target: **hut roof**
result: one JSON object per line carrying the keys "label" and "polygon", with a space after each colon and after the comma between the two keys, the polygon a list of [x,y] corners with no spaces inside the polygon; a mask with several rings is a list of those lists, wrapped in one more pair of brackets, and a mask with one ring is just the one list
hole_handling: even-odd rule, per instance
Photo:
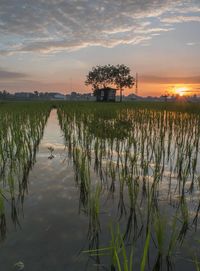
{"label": "hut roof", "polygon": [[105,87],[105,88],[96,89],[96,91],[107,90],[117,91],[115,90],[117,89],[109,87]]}

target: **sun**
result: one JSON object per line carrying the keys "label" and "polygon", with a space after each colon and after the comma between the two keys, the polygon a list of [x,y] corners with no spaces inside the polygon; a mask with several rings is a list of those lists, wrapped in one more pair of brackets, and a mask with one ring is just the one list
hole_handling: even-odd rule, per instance
{"label": "sun", "polygon": [[173,93],[176,94],[180,96],[184,96],[188,94],[189,90],[189,88],[184,86],[175,86],[173,89]]}

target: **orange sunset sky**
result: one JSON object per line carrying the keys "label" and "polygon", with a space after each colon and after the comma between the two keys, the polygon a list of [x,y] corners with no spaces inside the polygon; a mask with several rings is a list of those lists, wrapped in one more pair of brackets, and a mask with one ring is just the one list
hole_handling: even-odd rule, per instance
{"label": "orange sunset sky", "polygon": [[[92,90],[84,85],[86,75],[93,66],[111,64],[124,64],[130,67],[133,77],[137,71],[139,78],[139,96],[159,96],[166,93],[183,95],[200,94],[200,1],[195,0],[179,1],[165,0],[143,1],[127,0],[120,1],[116,0],[83,0],[56,0],[44,1],[40,0],[30,1],[20,0],[16,1],[12,0],[8,1],[2,0],[0,4],[0,91],[5,89],[10,92],[21,91],[57,91],[66,94],[72,91],[83,92],[88,92]],[[125,94],[134,93],[135,89],[124,91]]]}

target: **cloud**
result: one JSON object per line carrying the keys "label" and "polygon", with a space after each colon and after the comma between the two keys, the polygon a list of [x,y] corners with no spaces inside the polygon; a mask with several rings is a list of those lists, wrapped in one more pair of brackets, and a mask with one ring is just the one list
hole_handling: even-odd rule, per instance
{"label": "cloud", "polygon": [[200,16],[170,16],[172,17],[168,17],[160,19],[161,22],[166,23],[173,24],[171,23],[176,23],[191,22],[200,22]]}
{"label": "cloud", "polygon": [[152,35],[158,35],[162,32],[168,32],[174,30],[174,28],[148,28],[150,29],[145,29],[139,30],[141,29],[136,30],[135,33],[141,33],[139,34],[144,33],[152,33]]}
{"label": "cloud", "polygon": [[151,75],[141,75],[140,77],[140,81],[144,83],[148,83],[169,84],[200,84],[200,74],[199,76],[183,77],[162,77]]}
{"label": "cloud", "polygon": [[0,69],[0,80],[4,80],[2,81],[9,79],[15,79],[24,78],[28,76],[27,74],[18,72],[14,72],[5,70],[1,68]]}
{"label": "cloud", "polygon": [[194,42],[189,42],[185,45],[192,46],[196,45],[196,43]]}
{"label": "cloud", "polygon": [[[186,17],[178,15],[187,11],[196,13],[200,8],[200,3],[195,0],[189,0],[185,1],[177,0],[142,0],[138,1],[134,0],[44,0],[0,0],[0,55],[11,54],[17,52],[38,52],[42,53],[57,52],[65,50],[75,50],[85,47],[98,45],[108,47],[113,47],[120,44],[139,44],[151,39],[162,33],[173,30],[173,27],[165,24],[165,22],[173,23],[182,20],[198,20],[197,16]],[[178,10],[175,18],[171,17],[166,17],[166,14],[171,14],[174,10]],[[158,15],[161,21],[156,26],[152,23],[152,19],[157,19]]]}

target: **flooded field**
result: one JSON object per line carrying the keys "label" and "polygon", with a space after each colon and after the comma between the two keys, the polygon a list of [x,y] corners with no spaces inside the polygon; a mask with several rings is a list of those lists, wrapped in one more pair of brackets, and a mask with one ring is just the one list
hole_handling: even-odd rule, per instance
{"label": "flooded field", "polygon": [[196,105],[138,104],[56,103],[0,104],[0,232],[1,236],[0,251],[0,270],[105,270],[200,270],[200,253],[199,244],[200,240],[199,223],[200,199],[200,107]]}

